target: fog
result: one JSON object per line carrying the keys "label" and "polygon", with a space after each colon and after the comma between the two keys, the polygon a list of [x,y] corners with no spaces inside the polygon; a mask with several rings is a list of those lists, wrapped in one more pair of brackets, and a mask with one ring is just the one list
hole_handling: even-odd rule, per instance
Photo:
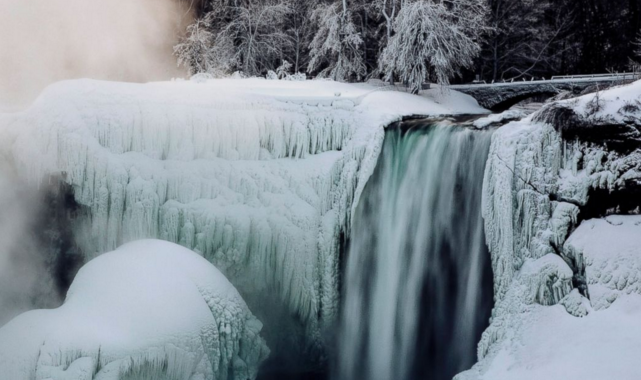
{"label": "fog", "polygon": [[[65,79],[84,78],[140,82],[163,80],[186,75],[177,66],[173,53],[173,46],[192,18],[195,0],[0,0],[0,128],[5,129],[1,112],[24,108],[29,105],[48,84]],[[50,308],[60,305],[71,275],[64,267],[70,263],[60,260],[63,243],[68,237],[62,237],[70,227],[54,218],[57,211],[65,213],[64,206],[52,204],[47,189],[22,182],[13,170],[9,159],[0,155],[0,279],[0,327],[19,313],[36,308]],[[4,134],[0,134],[2,145],[11,143]]]}
{"label": "fog", "polygon": [[24,105],[33,100],[46,85],[59,80],[85,77],[110,80],[142,82],[168,79],[185,74],[177,68],[172,49],[180,35],[190,21],[193,8],[192,0],[0,0],[0,105]]}
{"label": "fog", "polygon": [[54,281],[53,274],[48,264],[55,260],[55,257],[48,257],[44,252],[51,253],[52,251],[43,247],[41,238],[47,231],[38,231],[39,223],[39,214],[44,208],[39,195],[39,191],[22,183],[7,165],[6,160],[1,160],[0,165],[0,239],[0,326],[19,313],[34,308],[48,308],[57,306],[61,298]]}

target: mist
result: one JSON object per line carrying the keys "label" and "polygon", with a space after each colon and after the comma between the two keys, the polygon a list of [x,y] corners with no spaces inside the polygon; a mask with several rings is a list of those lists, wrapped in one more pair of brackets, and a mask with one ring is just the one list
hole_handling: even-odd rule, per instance
{"label": "mist", "polygon": [[193,0],[0,0],[0,106],[17,106],[29,104],[48,84],[65,79],[84,78],[140,82],[163,80],[184,76],[184,71],[177,68],[172,48],[192,18]]}
{"label": "mist", "polygon": [[[118,81],[141,82],[164,80],[184,76],[185,72],[177,67],[173,47],[191,20],[195,7],[191,0],[0,0],[0,112],[17,110],[28,106],[48,84],[65,79],[88,78]],[[22,312],[36,308],[51,308],[60,305],[78,264],[66,256],[74,249],[69,247],[69,226],[64,223],[67,206],[51,199],[51,189],[23,182],[13,170],[10,160],[0,156],[0,273],[0,327]],[[0,117],[0,128],[8,127]],[[10,143],[8,138],[3,138],[1,144]]]}
{"label": "mist", "polygon": [[42,238],[47,231],[39,231],[39,216],[44,207],[39,195],[40,191],[28,186],[17,178],[5,160],[1,158],[0,163],[0,238],[0,327],[19,313],[35,308],[49,308],[57,306],[62,298],[57,289],[52,271],[48,265],[57,258],[46,255],[52,251],[42,246]]}

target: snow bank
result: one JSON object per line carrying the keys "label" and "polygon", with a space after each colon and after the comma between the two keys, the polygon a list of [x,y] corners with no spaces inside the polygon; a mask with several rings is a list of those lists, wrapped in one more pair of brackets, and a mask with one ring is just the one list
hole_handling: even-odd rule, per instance
{"label": "snow bank", "polygon": [[[472,371],[460,375],[459,379],[485,379],[489,380],[518,379],[540,379],[597,380],[613,378],[628,380],[637,379],[640,368],[637,355],[641,350],[641,289],[638,284],[641,273],[641,216],[629,216],[613,215],[606,218],[585,221],[574,231],[565,244],[565,250],[570,250],[584,262],[590,297],[589,301],[575,289],[564,298],[559,305],[551,307],[529,306],[522,302],[519,315],[515,309],[509,318],[497,317],[505,322],[505,339],[489,357]],[[556,255],[547,255],[557,260],[562,260]]]}
{"label": "snow bank", "polygon": [[529,311],[521,330],[516,332],[509,343],[503,346],[493,358],[492,364],[482,375],[473,378],[488,380],[538,380],[542,379],[557,380],[596,380],[611,379],[634,380],[639,378],[640,367],[638,357],[641,347],[641,330],[638,325],[641,318],[641,296],[634,294],[618,300],[612,307],[606,310],[592,313],[582,318],[573,317],[560,305],[545,308],[541,306]]}
{"label": "snow bank", "polygon": [[217,269],[195,253],[172,243],[153,240],[144,240],[127,244],[88,263],[80,270],[69,291],[65,302],[59,309],[30,311],[14,319],[0,330],[0,370],[3,378],[15,380],[28,379],[74,380],[85,379],[117,380],[125,379],[252,379],[256,376],[258,367],[269,351],[259,335],[262,325],[251,313],[235,288]]}
{"label": "snow bank", "polygon": [[[639,330],[638,319],[640,300],[636,295],[617,305],[622,296],[639,292],[637,281],[641,267],[638,262],[641,255],[637,216],[606,216],[618,213],[639,213],[641,204],[638,190],[641,183],[641,151],[635,142],[641,108],[636,107],[641,93],[641,81],[632,85],[550,104],[526,119],[508,124],[494,134],[484,182],[483,207],[487,239],[492,255],[495,286],[495,307],[490,325],[484,334],[478,348],[479,362],[473,369],[460,375],[457,379],[599,379],[612,377],[630,379],[638,377],[636,364],[625,353],[626,347],[639,351],[638,337],[625,335],[628,329]],[[607,217],[602,219],[579,222],[593,217]]]}
{"label": "snow bank", "polygon": [[597,310],[606,309],[622,296],[630,294],[641,294],[641,215],[612,215],[602,219],[595,219],[584,221],[568,239],[564,249],[585,266],[585,273],[592,306]]}
{"label": "snow bank", "polygon": [[308,342],[320,346],[323,327],[334,323],[338,305],[338,253],[341,236],[348,236],[351,217],[357,201],[376,164],[387,125],[405,116],[484,112],[472,98],[455,92],[428,91],[420,97],[365,85],[353,85],[324,81],[274,81],[250,79],[238,80],[179,81],[141,85],[84,80],[63,82],[50,86],[29,110],[9,116],[2,131],[7,151],[22,174],[34,182],[58,175],[73,187],[76,201],[84,207],[79,218],[78,244],[89,259],[112,249],[125,242],[142,238],[158,238],[175,242],[199,253],[223,271],[265,323],[269,341],[269,313],[251,303],[274,293],[281,304],[271,304],[268,308],[282,308],[305,328]]}

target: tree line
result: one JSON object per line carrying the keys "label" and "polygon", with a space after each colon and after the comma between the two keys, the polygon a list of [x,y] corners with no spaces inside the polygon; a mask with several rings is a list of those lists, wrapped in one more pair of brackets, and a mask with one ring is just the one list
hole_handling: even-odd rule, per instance
{"label": "tree line", "polygon": [[175,49],[179,64],[186,66],[191,74],[206,73],[216,76],[226,76],[238,71],[248,76],[286,77],[295,73],[341,81],[359,81],[371,78],[407,82],[415,92],[425,80],[446,84],[451,80],[468,81],[475,77],[488,81],[517,80],[563,74],[594,73],[629,70],[641,57],[641,40],[638,36],[641,18],[641,0],[205,0],[200,4],[197,18]]}

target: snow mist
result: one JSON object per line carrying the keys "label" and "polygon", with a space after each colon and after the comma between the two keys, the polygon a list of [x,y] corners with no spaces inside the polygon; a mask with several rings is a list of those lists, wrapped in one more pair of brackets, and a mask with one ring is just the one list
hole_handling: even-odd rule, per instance
{"label": "snow mist", "polygon": [[145,81],[167,79],[185,74],[177,69],[172,49],[180,33],[189,22],[194,8],[188,0],[50,0],[44,1],[0,0],[0,109],[19,106],[29,102],[48,84],[60,80],[85,77],[123,81]]}
{"label": "snow mist", "polygon": [[476,360],[476,345],[489,319],[492,303],[492,287],[490,257],[485,245],[481,212],[481,192],[484,169],[492,133],[475,131],[449,125],[430,126],[422,122],[407,122],[388,130],[378,166],[363,194],[355,216],[345,275],[345,293],[342,312],[336,370],[337,379],[403,380],[421,378],[450,380],[455,374],[470,367]]}

